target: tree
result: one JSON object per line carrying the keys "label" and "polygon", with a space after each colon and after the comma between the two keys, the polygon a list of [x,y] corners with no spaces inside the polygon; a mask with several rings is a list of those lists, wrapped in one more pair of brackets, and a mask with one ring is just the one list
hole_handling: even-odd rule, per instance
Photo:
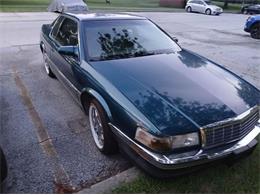
{"label": "tree", "polygon": [[224,3],[224,7],[225,9],[228,8],[228,4],[229,2],[228,1],[230,0],[225,0]]}

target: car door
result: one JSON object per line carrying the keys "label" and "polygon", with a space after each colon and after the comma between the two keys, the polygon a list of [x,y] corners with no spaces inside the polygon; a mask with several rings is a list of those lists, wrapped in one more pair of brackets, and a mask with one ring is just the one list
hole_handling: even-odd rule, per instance
{"label": "car door", "polygon": [[198,12],[203,13],[205,13],[205,9],[206,5],[203,1],[198,1],[197,7],[198,11]]}
{"label": "car door", "polygon": [[[80,70],[80,64],[79,39],[78,33],[79,31],[79,24],[77,20],[69,17],[64,17],[64,18],[57,31],[52,34],[53,42],[52,52],[51,55],[51,59],[57,69],[55,70],[56,75],[69,90],[69,91],[73,96],[77,100],[79,100],[80,91],[82,87],[78,79],[78,73]],[[64,46],[73,46],[78,49],[77,55],[69,55],[59,53],[59,48]]]}
{"label": "car door", "polygon": [[198,10],[198,5],[197,0],[192,1],[190,2],[192,10],[192,11],[197,12]]}

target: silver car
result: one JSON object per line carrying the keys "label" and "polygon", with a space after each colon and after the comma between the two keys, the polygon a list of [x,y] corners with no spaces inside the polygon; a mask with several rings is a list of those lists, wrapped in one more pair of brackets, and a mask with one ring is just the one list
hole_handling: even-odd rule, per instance
{"label": "silver car", "polygon": [[196,12],[203,13],[209,15],[218,15],[222,13],[223,11],[223,9],[215,5],[211,4],[211,2],[210,1],[198,0],[189,0],[187,3],[185,8],[187,12]]}
{"label": "silver car", "polygon": [[88,11],[88,7],[86,3],[82,0],[52,0],[51,4],[49,5],[48,10],[50,12],[57,12],[59,13],[66,12],[85,11]]}

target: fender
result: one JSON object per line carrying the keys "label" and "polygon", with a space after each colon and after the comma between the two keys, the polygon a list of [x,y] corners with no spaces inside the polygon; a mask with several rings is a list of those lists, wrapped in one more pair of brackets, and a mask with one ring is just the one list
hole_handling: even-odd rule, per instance
{"label": "fender", "polygon": [[80,98],[81,103],[83,107],[85,110],[86,108],[84,108],[84,103],[83,105],[84,98],[86,100],[85,98],[87,98],[87,99],[88,104],[90,100],[89,97],[94,97],[101,105],[105,111],[108,117],[110,122],[113,122],[113,120],[111,112],[108,105],[105,100],[98,92],[91,88],[84,88],[81,93]]}

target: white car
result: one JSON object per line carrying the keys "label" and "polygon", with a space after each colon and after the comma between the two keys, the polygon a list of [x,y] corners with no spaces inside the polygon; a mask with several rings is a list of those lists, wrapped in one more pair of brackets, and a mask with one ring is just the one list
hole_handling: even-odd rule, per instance
{"label": "white car", "polygon": [[223,9],[215,5],[212,5],[210,1],[198,0],[189,0],[187,3],[185,8],[187,12],[196,12],[203,13],[209,15],[213,15],[211,14],[217,15],[221,14],[223,11]]}
{"label": "white car", "polygon": [[88,11],[88,7],[86,3],[82,0],[52,0],[52,1],[49,6],[48,9],[49,12],[59,12],[57,13],[67,12]]}

